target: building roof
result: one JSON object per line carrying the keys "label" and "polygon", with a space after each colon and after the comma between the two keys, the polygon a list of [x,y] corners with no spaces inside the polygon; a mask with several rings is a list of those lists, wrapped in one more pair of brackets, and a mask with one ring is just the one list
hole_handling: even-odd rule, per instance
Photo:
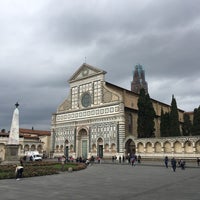
{"label": "building roof", "polygon": [[20,134],[24,135],[24,134],[28,135],[27,134],[33,135],[44,136],[50,136],[51,134],[51,132],[50,131],[38,130],[32,129],[28,129],[20,128],[19,130]]}
{"label": "building roof", "polygon": [[[118,88],[120,90],[128,92],[131,94],[135,95],[139,97],[139,93],[138,95],[137,93],[127,89],[121,87],[113,84],[109,82],[105,81],[107,82],[105,82],[108,87],[109,85],[113,87]],[[158,104],[163,105],[169,107],[171,106],[167,104],[159,101],[151,98],[152,101],[156,103],[160,103]],[[183,110],[178,108],[179,111],[184,112],[186,111]]]}
{"label": "building roof", "polygon": [[[29,138],[38,138],[40,136],[50,136],[51,134],[51,132],[49,131],[40,130],[28,129],[20,128],[19,131],[19,135],[20,137]],[[1,132],[0,131],[0,136],[8,137],[9,136],[9,132],[3,132],[5,131]]]}

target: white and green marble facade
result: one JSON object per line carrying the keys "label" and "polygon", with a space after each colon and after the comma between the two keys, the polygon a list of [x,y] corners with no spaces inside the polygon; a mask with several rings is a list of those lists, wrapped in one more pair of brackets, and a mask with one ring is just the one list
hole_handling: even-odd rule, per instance
{"label": "white and green marble facade", "polygon": [[[83,156],[83,141],[85,141],[87,152],[86,156],[90,157],[91,155],[95,156],[99,156],[99,145],[101,145],[103,149],[103,156],[107,157],[118,154],[123,154],[124,148],[122,144],[125,138],[125,126],[124,107],[121,96],[105,86],[104,76],[105,72],[88,65],[83,64],[79,69],[72,77],[69,81],[70,87],[70,93],[68,97],[58,108],[56,113],[52,117],[52,151],[54,152],[54,156],[60,156],[64,154],[67,146],[68,150],[68,156],[78,157]],[[83,100],[85,94],[89,94],[89,101],[87,98],[85,102]]]}

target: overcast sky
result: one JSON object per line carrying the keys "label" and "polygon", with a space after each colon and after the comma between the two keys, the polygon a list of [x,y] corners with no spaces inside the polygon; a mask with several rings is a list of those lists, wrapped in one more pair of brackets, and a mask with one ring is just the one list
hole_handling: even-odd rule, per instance
{"label": "overcast sky", "polygon": [[192,111],[200,105],[200,4],[199,0],[71,0],[0,0],[0,125],[0,129],[10,130],[11,121],[16,102],[19,101],[20,123],[20,128],[31,128],[33,125],[35,129],[50,130],[51,116],[68,95],[69,91],[68,80],[79,67],[85,62],[91,65],[107,71],[106,81],[129,90],[135,65],[139,63],[143,66],[148,84],[150,97],[170,105],[173,93],[179,108],[186,111]]}

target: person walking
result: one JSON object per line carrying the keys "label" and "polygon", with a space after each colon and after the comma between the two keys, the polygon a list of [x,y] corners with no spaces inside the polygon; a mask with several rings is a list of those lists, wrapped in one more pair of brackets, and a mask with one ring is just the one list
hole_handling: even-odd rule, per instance
{"label": "person walking", "polygon": [[16,180],[20,180],[21,177],[22,179],[23,170],[23,166],[19,165],[17,165],[15,169],[16,179]]}
{"label": "person walking", "polygon": [[141,157],[142,156],[138,155],[138,160],[137,158],[139,164],[140,162],[141,164]]}
{"label": "person walking", "polygon": [[173,157],[171,160],[171,165],[174,172],[176,171],[176,165],[177,163],[175,158]]}
{"label": "person walking", "polygon": [[121,156],[119,156],[119,162],[121,165]]}
{"label": "person walking", "polygon": [[165,166],[167,169],[168,167],[168,162],[169,160],[167,155],[164,160]]}
{"label": "person walking", "polygon": [[197,166],[200,166],[200,158],[197,158]]}
{"label": "person walking", "polygon": [[182,158],[180,161],[180,166],[183,171],[185,168],[185,162]]}
{"label": "person walking", "polygon": [[135,166],[135,163],[136,159],[134,154],[131,158],[131,165],[134,166]]}
{"label": "person walking", "polygon": [[95,161],[95,160],[94,156],[91,156],[90,161],[91,165],[93,165]]}

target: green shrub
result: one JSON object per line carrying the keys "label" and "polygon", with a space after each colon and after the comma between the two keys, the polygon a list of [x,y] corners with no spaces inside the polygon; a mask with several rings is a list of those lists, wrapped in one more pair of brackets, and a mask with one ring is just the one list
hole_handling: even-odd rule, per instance
{"label": "green shrub", "polygon": [[[61,169],[63,171],[68,171],[69,166],[70,167],[75,171],[81,170],[86,168],[86,165],[81,163],[70,163],[64,164],[64,166],[63,167],[61,163],[53,162],[26,162],[28,163],[24,163],[23,177],[29,177],[40,176],[51,175],[60,173]],[[4,179],[15,178],[15,165],[0,165],[0,179]]]}

